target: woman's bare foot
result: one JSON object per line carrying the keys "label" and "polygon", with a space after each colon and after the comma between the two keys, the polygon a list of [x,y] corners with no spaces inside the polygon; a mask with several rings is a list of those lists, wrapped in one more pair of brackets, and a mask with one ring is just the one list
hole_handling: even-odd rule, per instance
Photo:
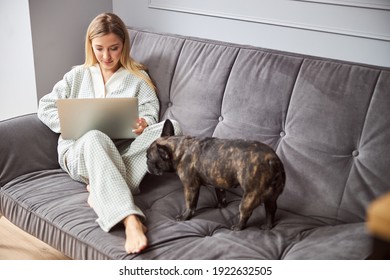
{"label": "woman's bare foot", "polygon": [[147,244],[147,239],[145,235],[145,234],[147,230],[146,228],[139,219],[136,215],[130,215],[124,219],[125,230],[126,236],[125,249],[127,253],[131,254],[138,253],[142,250],[146,248]]}

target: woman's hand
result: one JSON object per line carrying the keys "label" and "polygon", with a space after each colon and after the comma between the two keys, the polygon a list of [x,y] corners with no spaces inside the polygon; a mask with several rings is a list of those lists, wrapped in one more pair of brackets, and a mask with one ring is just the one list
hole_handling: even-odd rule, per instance
{"label": "woman's hand", "polygon": [[144,130],[148,125],[145,119],[143,118],[138,118],[135,129],[133,129],[133,132],[138,135],[142,134],[142,133]]}

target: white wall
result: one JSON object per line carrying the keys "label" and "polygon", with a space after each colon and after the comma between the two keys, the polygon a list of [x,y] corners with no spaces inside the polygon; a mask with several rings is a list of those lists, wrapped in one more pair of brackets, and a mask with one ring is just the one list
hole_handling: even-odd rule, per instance
{"label": "white wall", "polygon": [[103,12],[112,12],[112,0],[30,0],[30,8],[35,68],[37,88],[37,96],[38,100],[44,95],[50,92],[54,86],[72,66],[84,63],[85,54],[84,50],[85,36],[87,28],[90,22],[94,17]]}
{"label": "white wall", "polygon": [[0,69],[0,121],[15,116],[36,112],[38,101],[43,95],[50,92],[54,86],[73,65],[84,63],[84,47],[85,33],[89,23],[97,14],[104,12],[112,12],[112,0],[0,0],[0,14],[1,38],[0,50],[2,65]]}
{"label": "white wall", "polygon": [[299,1],[289,0],[189,0],[113,0],[113,10],[124,20],[127,25],[154,31],[172,33],[220,40],[312,55],[390,67],[390,0],[303,0]]}
{"label": "white wall", "polygon": [[37,107],[36,98],[36,89],[34,67],[32,43],[28,0],[0,0],[0,18],[1,34],[0,53],[1,57],[0,78],[0,120],[10,118],[19,115],[35,112]]}

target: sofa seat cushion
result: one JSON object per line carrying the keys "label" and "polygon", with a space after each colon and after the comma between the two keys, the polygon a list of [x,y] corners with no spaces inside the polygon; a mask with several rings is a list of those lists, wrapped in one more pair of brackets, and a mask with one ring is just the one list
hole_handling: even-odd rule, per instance
{"label": "sofa seat cushion", "polygon": [[301,232],[299,240],[293,243],[282,259],[293,259],[330,260],[335,259],[339,260],[366,259],[369,255],[372,249],[372,243],[368,234],[365,230],[365,223],[361,222],[357,223],[343,224],[338,225],[317,227]]}
{"label": "sofa seat cushion", "polygon": [[[239,232],[231,231],[230,227],[238,221],[238,209],[241,197],[241,188],[227,192],[228,206],[222,209],[216,207],[217,201],[213,188],[202,187],[196,214],[190,221],[178,222],[174,219],[184,208],[184,198],[181,184],[176,175],[153,176],[148,174],[141,184],[141,193],[135,197],[136,204],[143,210],[147,217],[149,247],[140,255],[129,255],[124,252],[124,227],[120,224],[107,233],[101,230],[95,221],[97,217],[95,213],[86,202],[88,195],[84,185],[74,181],[60,169],[29,173],[14,179],[1,189],[0,211],[15,224],[24,230],[36,236],[55,248],[60,250],[73,259],[285,259],[323,259],[332,258],[343,259],[353,256],[358,259],[365,258],[370,253],[370,238],[362,232],[363,223],[351,224],[341,224],[323,217],[305,217],[279,208],[276,217],[276,226],[270,231],[263,231],[258,228],[265,218],[263,206],[257,208],[250,219],[247,228]],[[353,239],[360,242],[348,242]]]}

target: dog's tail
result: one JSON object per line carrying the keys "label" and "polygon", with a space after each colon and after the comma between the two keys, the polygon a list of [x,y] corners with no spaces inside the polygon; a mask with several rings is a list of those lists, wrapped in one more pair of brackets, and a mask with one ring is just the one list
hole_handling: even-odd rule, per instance
{"label": "dog's tail", "polygon": [[279,158],[275,158],[268,161],[268,162],[270,166],[272,174],[274,175],[271,184],[271,189],[276,192],[277,193],[275,193],[278,197],[282,192],[284,188],[286,180],[286,176],[283,164]]}

